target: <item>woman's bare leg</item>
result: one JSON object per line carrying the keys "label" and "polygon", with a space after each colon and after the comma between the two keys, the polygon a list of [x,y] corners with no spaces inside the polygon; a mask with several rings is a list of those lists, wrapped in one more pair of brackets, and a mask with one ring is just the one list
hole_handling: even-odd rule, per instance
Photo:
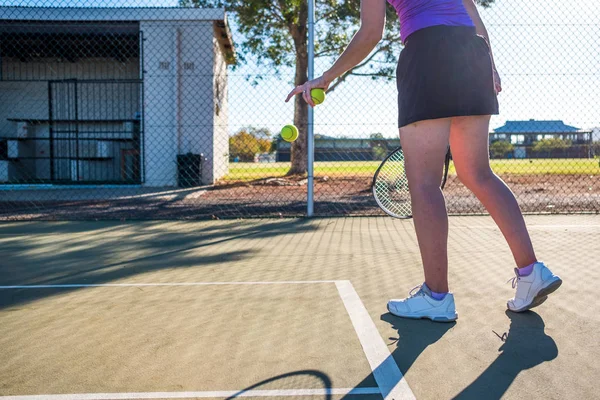
{"label": "woman's bare leg", "polygon": [[507,241],[516,263],[519,268],[525,267],[537,261],[525,222],[518,204],[513,193],[499,177],[492,172],[489,163],[489,124],[490,116],[452,117],[450,132],[450,142],[453,160],[460,181],[479,199],[496,223]]}
{"label": "woman's bare leg", "polygon": [[426,284],[432,291],[440,293],[448,292],[448,283],[447,272],[448,266],[447,255],[448,221],[444,197],[440,188],[440,184],[442,177],[444,158],[447,150],[451,119],[437,119],[417,122],[400,128],[400,138],[405,157],[405,165],[411,198],[413,218],[424,270]]}

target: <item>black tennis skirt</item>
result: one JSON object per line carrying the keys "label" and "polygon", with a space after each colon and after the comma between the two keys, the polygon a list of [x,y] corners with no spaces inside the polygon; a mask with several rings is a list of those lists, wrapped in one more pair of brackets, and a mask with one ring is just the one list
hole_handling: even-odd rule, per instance
{"label": "black tennis skirt", "polygon": [[459,116],[484,115],[499,114],[499,107],[493,81],[493,73],[489,47],[485,39],[475,33],[475,27],[453,26],[434,26],[415,31],[405,40],[406,44],[400,55],[396,73],[397,78],[399,115],[398,126],[402,127],[418,121]]}

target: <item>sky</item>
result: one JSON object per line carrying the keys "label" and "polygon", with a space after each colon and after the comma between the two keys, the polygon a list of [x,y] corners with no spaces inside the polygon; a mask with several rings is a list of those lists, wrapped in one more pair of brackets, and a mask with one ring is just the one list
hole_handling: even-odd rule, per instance
{"label": "sky", "polygon": [[[600,4],[597,0],[525,2],[521,0],[498,0],[490,9],[479,9],[489,33],[496,64],[502,79],[503,92],[499,95],[500,115],[492,117],[491,129],[502,126],[506,120],[548,119],[557,120],[582,128],[600,127]],[[353,77],[329,95],[326,101],[315,109],[315,133],[332,136],[367,137],[371,133],[382,133],[387,137],[397,136],[397,115],[395,82],[374,81],[369,78]],[[259,71],[265,73],[265,67],[249,64],[229,72],[229,128],[232,133],[245,126],[265,127],[276,133],[284,125],[293,122],[293,103],[284,103],[285,96],[292,88],[293,66],[282,70],[280,78],[267,71],[266,78],[255,87],[245,78]],[[177,0],[1,0],[1,5],[40,6],[176,6]],[[315,74],[321,74],[329,65],[316,63]],[[234,41],[239,43],[242,39],[233,24]]]}

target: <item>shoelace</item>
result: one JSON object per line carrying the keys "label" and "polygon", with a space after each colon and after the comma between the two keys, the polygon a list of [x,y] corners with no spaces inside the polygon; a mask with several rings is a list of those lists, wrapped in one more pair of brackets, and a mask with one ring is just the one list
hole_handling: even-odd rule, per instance
{"label": "shoelace", "polygon": [[513,278],[509,279],[506,283],[512,282],[512,288],[514,289],[516,286],[518,282],[519,278],[519,276],[514,276]]}
{"label": "shoelace", "polygon": [[[422,284],[416,286],[409,291],[409,297],[414,297],[420,294],[422,288]],[[416,292],[414,291],[418,289],[420,289]]]}

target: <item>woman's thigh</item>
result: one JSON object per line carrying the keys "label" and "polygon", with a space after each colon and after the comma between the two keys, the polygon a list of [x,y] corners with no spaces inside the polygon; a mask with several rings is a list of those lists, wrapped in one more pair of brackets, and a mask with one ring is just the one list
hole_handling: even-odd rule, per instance
{"label": "woman's thigh", "polygon": [[449,141],[451,122],[450,118],[437,119],[421,121],[404,126],[399,129],[401,145],[405,156],[405,167],[408,180],[411,187],[427,185],[439,185],[442,178],[444,160],[446,154]]}
{"label": "woman's thigh", "polygon": [[490,174],[491,170],[489,164],[489,127],[490,115],[485,116],[479,116],[457,117],[452,119],[450,134],[450,142],[453,161],[459,178],[466,184],[474,180],[478,180]]}

